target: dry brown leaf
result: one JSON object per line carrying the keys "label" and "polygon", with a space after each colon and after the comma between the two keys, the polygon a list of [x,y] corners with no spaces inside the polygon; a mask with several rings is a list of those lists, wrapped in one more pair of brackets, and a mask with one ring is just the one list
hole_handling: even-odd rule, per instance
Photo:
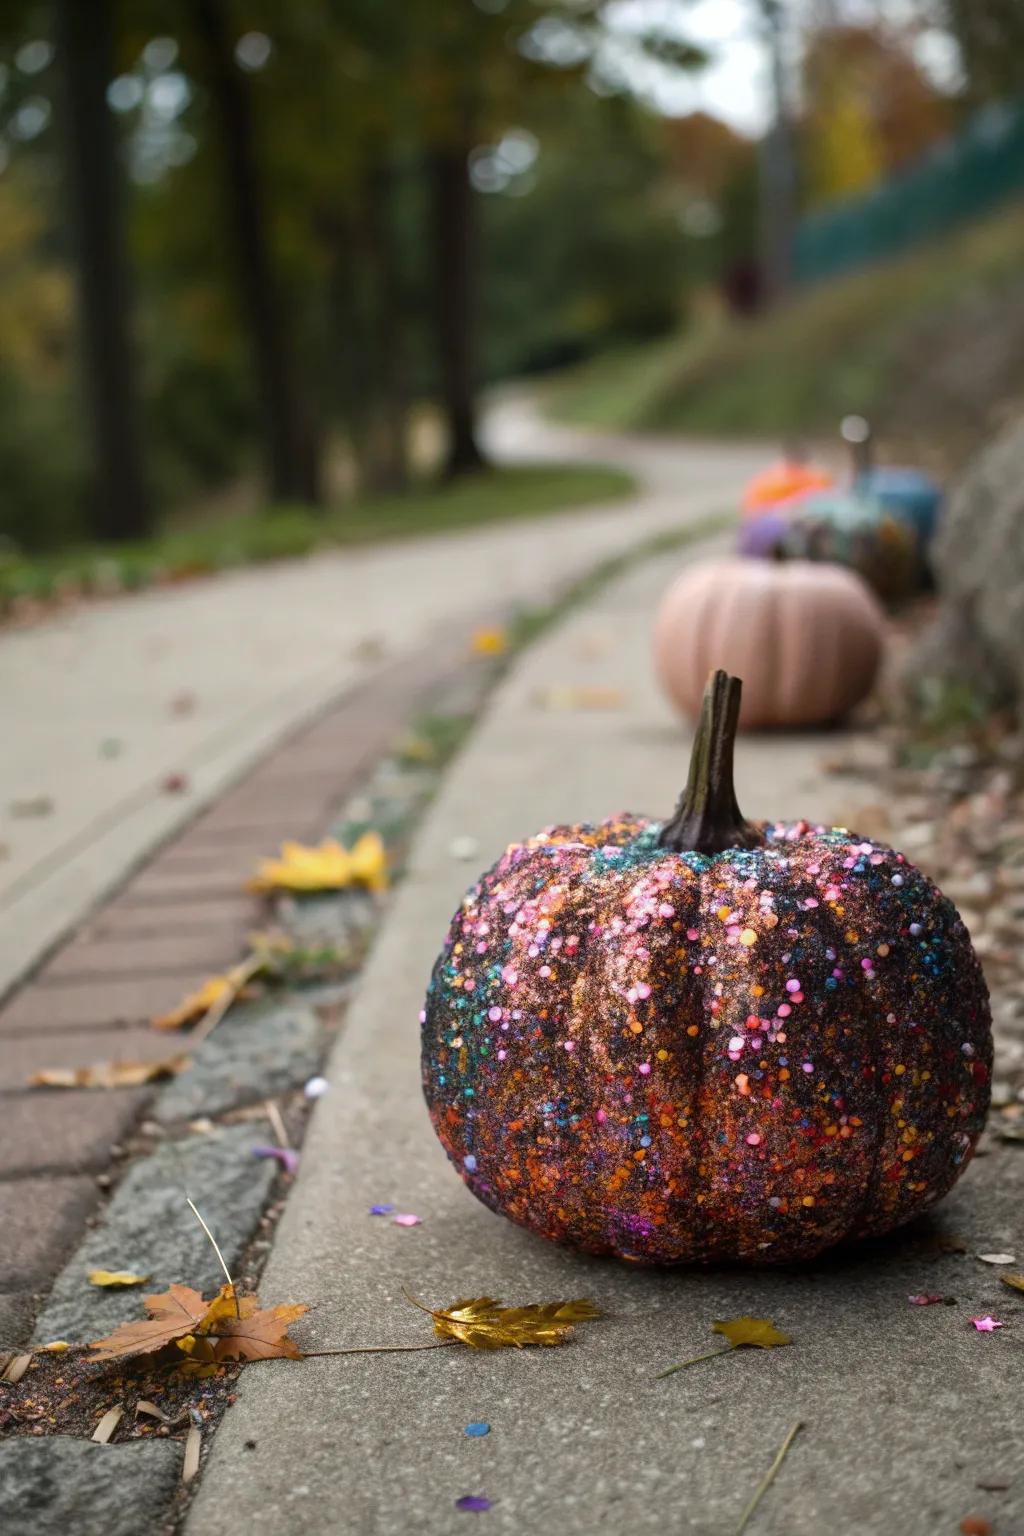
{"label": "dry brown leaf", "polygon": [[99,1421],[91,1437],[92,1441],[101,1444],[107,1444],[111,1438],[125,1412],[124,1404],[119,1404],[106,1412]]}
{"label": "dry brown leaf", "polygon": [[999,1278],[1003,1284],[1014,1290],[1024,1292],[1024,1274],[1016,1273],[1002,1274]]}
{"label": "dry brown leaf", "polygon": [[165,1077],[177,1075],[190,1063],[188,1054],[178,1054],[157,1062],[112,1061],[79,1068],[61,1068],[45,1069],[32,1074],[28,1080],[28,1086],[67,1089],[109,1089],[141,1086]]}
{"label": "dry brown leaf", "polygon": [[261,1311],[255,1296],[237,1296],[232,1285],[223,1286],[211,1303],[205,1302],[200,1293],[188,1287],[172,1285],[167,1292],[142,1298],[149,1319],[127,1324],[92,1345],[95,1360],[110,1360],[157,1352],[173,1344],[187,1357],[180,1367],[186,1374],[202,1376],[213,1374],[219,1363],[231,1359],[302,1358],[300,1349],[287,1335],[287,1326],[308,1309],[303,1304],[283,1305]]}
{"label": "dry brown leaf", "polygon": [[562,1344],[572,1335],[573,1324],[599,1317],[598,1309],[588,1299],[508,1308],[492,1297],[485,1297],[458,1300],[444,1309],[434,1310],[408,1296],[413,1303],[433,1317],[435,1333],[442,1338],[455,1340],[475,1349],[521,1348],[527,1346],[552,1346]]}
{"label": "dry brown leaf", "polygon": [[89,1272],[87,1277],[90,1284],[102,1288],[118,1288],[129,1287],[145,1283],[151,1278],[148,1274],[142,1275],[127,1271],[111,1271],[103,1269],[96,1269]]}
{"label": "dry brown leaf", "polygon": [[240,1319],[233,1316],[225,1317],[216,1331],[215,1353],[218,1361],[233,1359],[245,1361],[275,1358],[301,1359],[303,1354],[287,1333],[288,1326],[309,1309],[303,1304],[283,1304],[269,1309],[253,1311]]}
{"label": "dry brown leaf", "polygon": [[152,1027],[163,1030],[172,1030],[181,1028],[204,1017],[211,1008],[233,1000],[240,995],[252,975],[251,969],[245,961],[223,973],[206,979],[196,991],[186,996],[178,1007],[165,1014],[152,1018]]}
{"label": "dry brown leaf", "polygon": [[92,1344],[95,1360],[112,1360],[155,1352],[194,1331],[203,1320],[208,1307],[201,1294],[190,1287],[172,1284],[167,1292],[143,1297],[143,1304],[149,1319],[121,1325],[110,1335]]}
{"label": "dry brown leaf", "polygon": [[187,1485],[195,1478],[199,1469],[202,1441],[201,1432],[196,1426],[192,1424],[186,1437],[184,1457],[182,1468],[182,1483]]}

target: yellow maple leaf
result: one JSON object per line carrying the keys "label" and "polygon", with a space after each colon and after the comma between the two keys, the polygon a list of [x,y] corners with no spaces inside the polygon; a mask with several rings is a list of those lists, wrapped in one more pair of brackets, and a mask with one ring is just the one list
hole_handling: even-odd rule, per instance
{"label": "yellow maple leaf", "polygon": [[747,1347],[770,1348],[792,1344],[791,1338],[775,1328],[771,1321],[744,1315],[734,1319],[725,1321],[715,1321],[712,1326],[713,1331],[724,1336],[733,1348]]}
{"label": "yellow maple leaf", "polygon": [[251,967],[244,962],[225,972],[206,979],[196,991],[186,996],[177,1008],[152,1020],[153,1027],[165,1030],[177,1029],[204,1017],[210,1009],[239,994],[252,975]]}
{"label": "yellow maple leaf", "polygon": [[136,1274],[128,1271],[111,1271],[103,1269],[96,1269],[89,1272],[87,1277],[90,1284],[98,1287],[109,1288],[129,1287],[146,1282],[150,1279],[149,1275]]}
{"label": "yellow maple leaf", "polygon": [[327,839],[318,847],[310,847],[294,842],[282,843],[281,858],[262,860],[248,888],[257,891],[289,890],[303,892],[343,889],[352,885],[360,885],[372,891],[383,891],[388,887],[386,850],[378,833],[370,831],[362,834],[350,851],[334,839]]}
{"label": "yellow maple leaf", "polygon": [[432,1309],[408,1296],[409,1300],[432,1317],[436,1335],[478,1349],[519,1348],[530,1346],[555,1346],[563,1343],[571,1336],[574,1324],[600,1316],[596,1307],[588,1300],[534,1304],[516,1308],[505,1307],[497,1300],[488,1296],[458,1300],[443,1309]]}

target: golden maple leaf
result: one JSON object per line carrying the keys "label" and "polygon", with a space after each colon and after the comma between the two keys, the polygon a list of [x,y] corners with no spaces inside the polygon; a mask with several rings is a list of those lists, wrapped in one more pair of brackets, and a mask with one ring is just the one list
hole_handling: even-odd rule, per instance
{"label": "golden maple leaf", "polygon": [[127,1271],[111,1271],[103,1269],[94,1269],[88,1273],[87,1277],[90,1284],[98,1287],[107,1288],[129,1287],[144,1283],[151,1277]]}
{"label": "golden maple leaf", "polygon": [[189,1287],[172,1284],[166,1293],[150,1295],[143,1298],[143,1305],[149,1319],[121,1325],[110,1335],[92,1344],[95,1360],[112,1360],[156,1352],[193,1331],[205,1315],[207,1307],[200,1292]]}
{"label": "golden maple leaf", "polygon": [[724,1336],[733,1348],[748,1347],[755,1347],[767,1349],[792,1344],[791,1338],[775,1328],[771,1321],[744,1315],[728,1321],[715,1321],[712,1326],[713,1331]]}
{"label": "golden maple leaf", "polygon": [[448,1307],[437,1310],[427,1307],[410,1296],[409,1300],[432,1316],[435,1333],[441,1338],[455,1340],[475,1349],[521,1348],[527,1346],[552,1346],[562,1344],[571,1336],[574,1324],[600,1316],[593,1303],[588,1300],[534,1304],[516,1308],[505,1307],[497,1300],[488,1296],[457,1300]]}
{"label": "golden maple leaf", "polygon": [[1014,1273],[1005,1273],[1000,1275],[1000,1279],[1003,1284],[1014,1290],[1024,1292],[1024,1274]]}
{"label": "golden maple leaf", "polygon": [[360,885],[372,891],[384,891],[388,884],[386,851],[378,833],[370,831],[363,834],[349,851],[335,839],[327,839],[318,847],[310,847],[294,842],[283,842],[280,859],[267,859],[260,862],[256,875],[249,883],[249,888],[256,891],[290,890],[301,892],[342,889],[354,885]]}

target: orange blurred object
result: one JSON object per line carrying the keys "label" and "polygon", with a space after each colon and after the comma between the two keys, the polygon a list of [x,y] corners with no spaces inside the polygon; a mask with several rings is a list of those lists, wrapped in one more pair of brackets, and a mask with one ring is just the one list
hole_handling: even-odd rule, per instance
{"label": "orange blurred object", "polygon": [[808,493],[830,487],[834,484],[834,476],[827,470],[811,461],[794,458],[784,458],[754,477],[747,487],[743,500],[743,510],[748,515],[756,515]]}

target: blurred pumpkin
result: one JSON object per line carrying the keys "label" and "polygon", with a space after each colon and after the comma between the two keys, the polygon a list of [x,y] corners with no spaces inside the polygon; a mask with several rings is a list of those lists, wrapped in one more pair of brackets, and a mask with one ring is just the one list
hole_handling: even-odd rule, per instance
{"label": "blurred pumpkin", "polygon": [[877,602],[856,574],[838,567],[797,561],[778,563],[735,558],[693,565],[682,572],[665,595],[657,615],[654,642],[656,668],[664,690],[676,706],[692,718],[699,712],[708,667],[719,666],[745,677],[741,723],[744,728],[805,727],[839,719],[869,694],[883,654],[885,619]]}
{"label": "blurred pumpkin", "polygon": [[749,483],[743,497],[743,510],[748,515],[755,516],[776,506],[813,491],[830,487],[835,479],[827,469],[791,453],[757,475]]}
{"label": "blurred pumpkin", "polygon": [[859,573],[884,602],[895,604],[911,596],[922,587],[923,573],[917,538],[908,526],[889,511],[881,501],[853,489],[822,492],[805,498],[796,508],[779,549],[785,558],[839,564]]}
{"label": "blurred pumpkin", "polygon": [[777,509],[766,511],[757,516],[745,517],[740,523],[737,541],[738,552],[744,556],[757,559],[782,558],[785,540],[790,528],[791,515],[780,505]]}
{"label": "blurred pumpkin", "polygon": [[422,1081],[433,1125],[453,1166],[482,1203],[546,1238],[633,1261],[781,1263],[810,1258],[839,1241],[885,1233],[926,1209],[947,1192],[969,1161],[985,1121],[993,1054],[986,984],[966,930],[951,903],[900,854],[838,828],[746,823],[736,802],[731,768],[741,685],[718,672],[709,684],[684,795],[667,825],[626,814],[601,823],[554,827],[508,849],[459,904],[430,980],[422,1022]]}
{"label": "blurred pumpkin", "polygon": [[918,468],[876,465],[874,461],[874,434],[870,423],[862,416],[847,416],[842,420],[840,432],[851,451],[853,488],[862,495],[875,499],[908,525],[917,539],[921,553],[925,555],[938,523],[943,500],[941,486],[929,475]]}

